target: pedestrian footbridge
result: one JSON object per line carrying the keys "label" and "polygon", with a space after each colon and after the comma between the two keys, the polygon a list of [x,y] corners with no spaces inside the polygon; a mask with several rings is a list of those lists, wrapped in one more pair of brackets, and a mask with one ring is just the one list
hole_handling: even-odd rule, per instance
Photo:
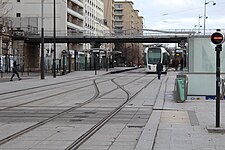
{"label": "pedestrian footbridge", "polygon": [[[175,30],[160,30],[145,29],[141,30],[125,30],[121,32],[97,31],[99,32],[94,33],[90,33],[90,31],[66,31],[68,32],[62,31],[58,31],[56,32],[56,36],[54,39],[53,32],[54,31],[45,31],[44,34],[44,39],[45,43],[53,43],[54,41],[57,43],[178,43],[182,41],[187,42],[187,39],[192,36],[195,35],[195,31],[191,30],[183,30],[179,29]],[[35,34],[25,34],[25,42],[30,43],[41,43],[41,35],[42,34],[39,33]]]}

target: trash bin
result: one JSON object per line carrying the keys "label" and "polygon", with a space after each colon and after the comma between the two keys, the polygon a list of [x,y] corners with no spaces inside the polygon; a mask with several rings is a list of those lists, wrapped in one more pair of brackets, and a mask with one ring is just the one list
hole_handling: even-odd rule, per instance
{"label": "trash bin", "polygon": [[188,84],[187,75],[177,75],[177,78],[175,82],[175,96],[176,102],[183,103],[187,98],[187,94]]}

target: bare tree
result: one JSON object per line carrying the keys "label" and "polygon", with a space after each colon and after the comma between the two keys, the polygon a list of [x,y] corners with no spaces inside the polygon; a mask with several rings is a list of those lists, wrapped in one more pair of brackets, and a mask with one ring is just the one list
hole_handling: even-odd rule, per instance
{"label": "bare tree", "polygon": [[0,0],[0,27],[1,31],[4,25],[4,19],[5,17],[12,8],[10,8],[8,4],[9,4],[9,0]]}
{"label": "bare tree", "polygon": [[[2,34],[5,32],[4,28],[5,30],[5,21],[4,23],[5,16],[10,10],[9,6],[8,8],[9,0],[0,0],[0,55],[2,55],[3,51],[2,52],[3,38]],[[1,71],[1,67],[0,65],[0,69]]]}
{"label": "bare tree", "polygon": [[3,18],[9,11],[10,10],[7,6],[7,5],[9,2],[9,0],[0,0],[0,18]]}

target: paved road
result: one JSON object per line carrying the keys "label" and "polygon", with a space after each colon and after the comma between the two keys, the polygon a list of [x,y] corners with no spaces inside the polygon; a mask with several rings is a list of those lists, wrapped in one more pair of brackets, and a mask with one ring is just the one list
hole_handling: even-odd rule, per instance
{"label": "paved road", "polygon": [[[214,126],[215,120],[215,101],[187,101],[184,103],[176,103],[173,96],[175,78],[178,72],[170,72],[160,80],[154,80],[157,74],[145,74],[139,70],[136,70],[125,73],[106,75],[106,71],[99,71],[97,77],[92,71],[76,72],[55,78],[47,75],[45,80],[40,80],[39,76],[33,76],[20,81],[8,82],[10,81],[1,82],[0,97],[0,125],[1,139],[0,149],[3,150],[63,150],[97,122],[120,104],[125,102],[128,97],[131,98],[119,112],[91,137],[78,148],[82,150],[94,149],[103,150],[108,149],[115,150],[151,150],[175,150],[179,149],[196,150],[222,150],[225,146],[224,140],[225,136],[220,133],[208,133],[206,126]],[[17,137],[9,141],[3,139],[13,134],[59,113],[79,105],[83,106],[70,111],[66,112],[59,117],[53,118],[50,122],[44,123],[30,131],[28,131]],[[221,101],[221,125],[223,126],[225,122],[223,114],[225,114],[224,105],[224,101]],[[83,105],[87,99],[96,99],[90,103]],[[93,86],[96,81],[99,92]],[[136,94],[142,88],[143,90]],[[148,85],[146,84],[151,81]]]}
{"label": "paved road", "polygon": [[[151,114],[153,105],[154,105],[162,80],[156,80],[156,75],[147,74],[135,70],[128,73],[113,74],[103,75],[107,72],[99,72],[99,75],[94,75],[93,72],[76,72],[63,76],[58,76],[56,79],[49,76],[43,81],[36,77],[25,80],[1,83],[5,88],[0,90],[0,100],[1,112],[0,110],[1,124],[0,130],[1,132],[0,149],[67,149],[74,141],[78,141],[81,137],[87,133],[107,116],[113,116],[98,128],[96,133],[80,146],[78,149],[134,149],[143,130]],[[149,99],[149,94],[153,97]],[[113,115],[112,112],[118,112]],[[151,92],[145,92],[146,90]]]}

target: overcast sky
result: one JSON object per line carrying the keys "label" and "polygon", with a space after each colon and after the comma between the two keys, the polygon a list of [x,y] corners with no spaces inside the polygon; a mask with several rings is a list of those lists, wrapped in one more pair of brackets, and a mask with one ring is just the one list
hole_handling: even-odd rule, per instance
{"label": "overcast sky", "polygon": [[[204,8],[205,0],[132,0],[134,3],[134,9],[140,10],[139,11],[139,15],[143,16],[144,18],[144,24],[145,28],[152,29],[190,29],[199,28],[195,25],[198,25],[199,19],[199,15],[203,16],[204,13]],[[225,29],[225,1],[223,0],[215,0],[216,6],[215,4],[214,6],[212,1],[206,1],[210,3],[206,5],[207,14],[206,25],[206,29],[214,29],[221,28]],[[200,19],[200,25],[202,25],[202,30],[203,28],[203,17]]]}

